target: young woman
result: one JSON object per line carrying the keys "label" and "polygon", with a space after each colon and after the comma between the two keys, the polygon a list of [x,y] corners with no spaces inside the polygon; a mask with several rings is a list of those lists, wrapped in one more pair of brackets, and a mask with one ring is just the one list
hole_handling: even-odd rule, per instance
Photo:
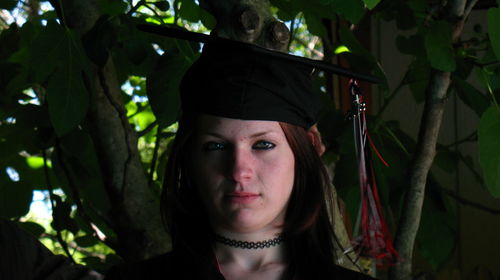
{"label": "young woman", "polygon": [[320,159],[321,143],[314,126],[320,108],[318,98],[311,91],[311,68],[260,54],[247,47],[213,43],[204,46],[202,55],[187,72],[181,84],[182,113],[176,138],[169,157],[162,197],[162,213],[172,240],[172,252],[116,272],[112,276],[119,279],[359,279],[370,279],[365,275],[336,266],[333,245],[333,232],[327,205],[331,197],[326,171]]}

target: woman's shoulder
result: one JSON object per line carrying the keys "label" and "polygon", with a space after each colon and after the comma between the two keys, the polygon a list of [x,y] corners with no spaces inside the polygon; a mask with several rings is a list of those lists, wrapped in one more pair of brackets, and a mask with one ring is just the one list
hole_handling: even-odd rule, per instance
{"label": "woman's shoulder", "polygon": [[154,279],[155,276],[159,278],[158,274],[159,275],[164,275],[165,271],[169,271],[169,268],[172,264],[172,258],[171,253],[167,253],[153,258],[138,262],[129,264],[124,264],[112,267],[106,275],[106,280],[147,279]]}
{"label": "woman's shoulder", "polygon": [[169,252],[146,260],[131,264],[125,264],[113,267],[106,275],[105,280],[121,280],[144,279],[156,280],[157,279],[199,279],[198,275],[203,275],[203,279],[223,279],[216,269],[204,266],[194,261],[187,258],[181,254],[177,254],[173,252]]}
{"label": "woman's shoulder", "polygon": [[335,265],[337,266],[334,266],[334,275],[335,275],[337,279],[360,280],[372,280],[376,279],[368,275],[358,272],[339,266]]}

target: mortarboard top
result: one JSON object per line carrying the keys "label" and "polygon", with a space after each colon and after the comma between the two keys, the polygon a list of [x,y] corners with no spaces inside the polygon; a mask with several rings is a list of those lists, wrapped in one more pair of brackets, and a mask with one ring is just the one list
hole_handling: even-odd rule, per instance
{"label": "mortarboard top", "polygon": [[320,105],[319,97],[312,93],[311,73],[316,69],[373,83],[380,83],[379,79],[373,76],[356,73],[344,68],[323,62],[267,49],[255,45],[224,38],[156,25],[138,25],[140,30],[165,36],[192,41],[204,43],[202,54],[198,60],[190,67],[184,76],[180,86],[181,98],[181,108],[184,113],[190,112],[201,113],[230,118],[249,120],[267,120],[284,122],[303,127],[307,129],[317,121]]}

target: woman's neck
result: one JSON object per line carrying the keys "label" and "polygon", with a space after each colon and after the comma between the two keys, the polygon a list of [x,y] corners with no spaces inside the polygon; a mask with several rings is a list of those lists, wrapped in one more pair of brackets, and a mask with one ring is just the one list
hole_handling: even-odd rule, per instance
{"label": "woman's neck", "polygon": [[[262,248],[254,249],[236,247],[224,244],[220,242],[215,242],[214,251],[221,273],[228,279],[251,279],[264,276],[268,277],[259,279],[279,279],[286,266],[285,244],[281,243],[271,246]],[[233,240],[251,242],[261,242],[278,237],[279,234],[263,236],[262,234],[225,234],[221,233],[220,235]]]}

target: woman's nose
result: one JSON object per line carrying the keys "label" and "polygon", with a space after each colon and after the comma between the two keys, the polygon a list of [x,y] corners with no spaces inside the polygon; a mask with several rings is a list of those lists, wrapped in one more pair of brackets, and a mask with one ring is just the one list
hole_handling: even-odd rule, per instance
{"label": "woman's nose", "polygon": [[254,174],[254,160],[252,156],[251,152],[241,148],[234,148],[232,155],[232,159],[229,163],[229,168],[231,179],[241,184],[245,184],[249,182],[252,178]]}

